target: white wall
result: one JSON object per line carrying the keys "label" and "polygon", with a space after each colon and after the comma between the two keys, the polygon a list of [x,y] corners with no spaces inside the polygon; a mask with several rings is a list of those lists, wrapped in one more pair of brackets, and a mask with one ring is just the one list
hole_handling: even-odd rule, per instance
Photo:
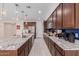
{"label": "white wall", "polygon": [[4,23],[4,36],[7,37],[15,36],[16,34],[16,23]]}
{"label": "white wall", "polygon": [[4,34],[4,26],[3,22],[0,22],[0,38],[3,38]]}
{"label": "white wall", "polygon": [[[44,31],[43,25],[43,21],[36,21],[36,37],[43,37],[43,29]],[[16,25],[19,24],[21,26],[19,31],[16,30],[16,34],[19,35],[23,34],[22,33],[23,25],[23,21],[15,21],[15,22],[11,21],[11,22],[10,21],[8,22],[8,20],[7,23],[8,23],[12,23],[10,22],[14,23],[16,23]],[[6,21],[4,21],[0,21],[0,31],[1,35],[0,33],[0,38],[4,36],[4,22],[5,24],[7,22]]]}
{"label": "white wall", "polygon": [[[6,21],[6,20],[2,20],[2,21],[0,20],[0,38],[4,38],[5,37],[5,30],[8,31],[5,29],[5,23],[11,23],[11,24],[15,24],[15,26],[13,27],[13,26],[11,28],[14,28],[12,29],[12,32],[14,32],[13,34],[16,33],[16,35],[21,35],[22,34],[22,29],[23,29],[23,21],[9,21],[9,20]],[[19,24],[21,27],[20,27],[20,30],[17,31],[16,29],[16,25]],[[15,28],[15,29],[14,29]],[[7,35],[7,34],[6,35]]]}
{"label": "white wall", "polygon": [[43,26],[43,21],[37,21],[36,24],[36,37],[39,38],[37,37],[42,37],[43,39],[43,29],[44,31]]}
{"label": "white wall", "polygon": [[[12,31],[13,33],[10,34],[14,35],[16,33],[16,30],[14,28],[16,28],[14,25],[16,25],[16,23],[12,21],[9,21],[9,22],[8,21],[2,21],[0,20],[0,38],[4,38],[5,36],[8,35],[8,34],[5,35],[5,31],[7,31],[7,28],[5,28],[5,25],[9,23],[9,24],[14,24],[10,29],[13,28]],[[14,26],[14,27],[13,26]],[[14,31],[13,31],[14,30]]]}
{"label": "white wall", "polygon": [[51,4],[49,8],[49,10],[45,16],[44,20],[47,20],[48,18],[57,7],[59,4],[60,3],[53,3],[55,4]]}

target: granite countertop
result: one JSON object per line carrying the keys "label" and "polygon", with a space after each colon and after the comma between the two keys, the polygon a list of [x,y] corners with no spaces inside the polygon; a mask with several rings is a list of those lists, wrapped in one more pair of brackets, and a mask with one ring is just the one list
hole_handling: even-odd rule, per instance
{"label": "granite countertop", "polygon": [[48,34],[46,33],[43,34],[46,35],[48,37],[59,46],[63,49],[66,50],[79,50],[79,40],[75,40],[75,43],[72,43],[63,39],[64,38],[60,39],[58,37],[52,36],[48,36]]}
{"label": "granite countertop", "polygon": [[26,38],[18,37],[14,37],[4,38],[0,39],[0,50],[16,50],[25,43],[28,39],[34,35],[35,34],[29,34],[28,36],[28,33]]}

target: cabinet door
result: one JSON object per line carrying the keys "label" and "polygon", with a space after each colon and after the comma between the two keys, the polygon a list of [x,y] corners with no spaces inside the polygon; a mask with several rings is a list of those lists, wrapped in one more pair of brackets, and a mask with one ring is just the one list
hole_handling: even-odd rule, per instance
{"label": "cabinet door", "polygon": [[48,45],[49,49],[49,50],[52,56],[55,56],[55,48],[54,50],[55,46],[54,48],[54,42],[49,38],[48,37],[49,41],[49,47]]}
{"label": "cabinet door", "polygon": [[49,38],[47,36],[47,40],[46,40],[48,48],[49,48]]}
{"label": "cabinet door", "polygon": [[64,3],[63,6],[63,27],[66,28],[74,28],[74,4],[72,3]]}
{"label": "cabinet door", "polygon": [[52,56],[55,56],[55,49],[54,45],[51,44],[50,47],[50,52]]}
{"label": "cabinet door", "polygon": [[62,4],[60,4],[57,8],[57,19],[56,24],[57,22],[57,28],[62,28]]}
{"label": "cabinet door", "polygon": [[44,21],[44,32],[47,32],[47,21]]}
{"label": "cabinet door", "polygon": [[25,51],[23,50],[20,54],[19,56],[25,56]]}
{"label": "cabinet door", "polygon": [[52,15],[52,17],[53,27],[55,30],[56,26],[56,22],[57,16],[56,15],[56,11],[54,11]]}
{"label": "cabinet door", "polygon": [[51,55],[54,56],[55,56],[55,48],[54,43],[51,39],[50,41],[51,45]]}
{"label": "cabinet door", "polygon": [[28,56],[29,52],[29,50],[28,41],[26,42],[25,51],[25,56]]}
{"label": "cabinet door", "polygon": [[51,15],[48,19],[47,24],[48,22],[47,26],[49,30],[50,29],[52,28],[52,17]]}
{"label": "cabinet door", "polygon": [[58,56],[62,56],[58,50],[56,48],[55,50],[55,55]]}
{"label": "cabinet door", "polygon": [[48,37],[44,36],[46,37],[44,38],[47,46],[49,49],[49,44]]}
{"label": "cabinet door", "polygon": [[29,53],[30,53],[32,45],[32,42],[30,37],[29,41],[28,46],[29,44]]}
{"label": "cabinet door", "polygon": [[75,23],[77,29],[78,27],[79,29],[79,3],[76,3],[76,25]]}

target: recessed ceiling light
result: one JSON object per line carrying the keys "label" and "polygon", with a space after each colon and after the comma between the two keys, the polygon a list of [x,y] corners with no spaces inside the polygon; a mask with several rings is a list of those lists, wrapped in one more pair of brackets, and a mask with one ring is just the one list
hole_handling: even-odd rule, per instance
{"label": "recessed ceiling light", "polygon": [[24,13],[24,11],[21,11],[21,13]]}
{"label": "recessed ceiling light", "polygon": [[27,15],[26,16],[25,14],[24,19],[27,19]]}
{"label": "recessed ceiling light", "polygon": [[28,14],[24,15],[27,16],[27,15]]}
{"label": "recessed ceiling light", "polygon": [[16,11],[16,14],[20,12],[18,11]]}
{"label": "recessed ceiling light", "polygon": [[15,4],[15,6],[20,6],[17,4]]}
{"label": "recessed ceiling light", "polygon": [[26,6],[26,8],[31,8],[31,6]]}
{"label": "recessed ceiling light", "polygon": [[40,10],[37,12],[40,14],[43,12]]}

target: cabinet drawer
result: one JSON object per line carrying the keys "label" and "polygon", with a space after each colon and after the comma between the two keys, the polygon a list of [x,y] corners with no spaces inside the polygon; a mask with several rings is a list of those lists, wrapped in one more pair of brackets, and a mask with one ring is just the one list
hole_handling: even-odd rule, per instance
{"label": "cabinet drawer", "polygon": [[1,51],[0,52],[0,56],[17,56],[17,51],[15,50],[9,50],[5,51],[7,50],[3,50]]}
{"label": "cabinet drawer", "polygon": [[56,44],[55,43],[55,47],[62,55],[66,55],[63,53],[65,53],[63,49],[61,48]]}
{"label": "cabinet drawer", "polygon": [[62,55],[56,48],[55,51],[55,56],[62,56]]}
{"label": "cabinet drawer", "polygon": [[18,50],[18,54],[19,54],[24,50],[25,46],[24,43]]}
{"label": "cabinet drawer", "polygon": [[52,56],[55,56],[55,49],[54,45],[51,45],[51,50],[50,51]]}
{"label": "cabinet drawer", "polygon": [[54,42],[50,39],[50,43],[54,46]]}
{"label": "cabinet drawer", "polygon": [[20,52],[22,53],[19,54],[19,56],[25,56],[25,51],[24,50]]}

